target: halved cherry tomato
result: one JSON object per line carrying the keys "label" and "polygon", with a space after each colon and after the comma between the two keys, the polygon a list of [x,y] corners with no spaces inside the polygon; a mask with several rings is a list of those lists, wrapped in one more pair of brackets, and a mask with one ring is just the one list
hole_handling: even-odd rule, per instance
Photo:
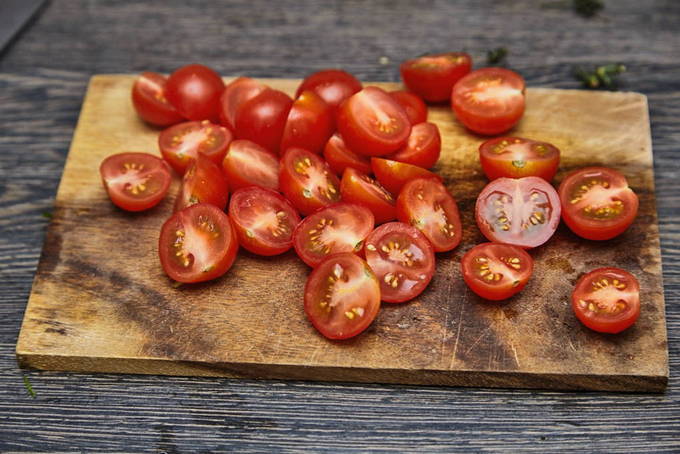
{"label": "halved cherry tomato", "polygon": [[339,181],[337,177],[331,170],[327,163],[322,160],[319,156],[306,150],[298,148],[289,148],[281,159],[279,174],[280,189],[302,215],[308,215],[320,208],[338,202],[340,198]]}
{"label": "halved cherry tomato", "polygon": [[472,64],[470,56],[465,53],[446,53],[442,54],[428,55],[403,62],[400,67],[401,76],[407,88],[429,102],[442,102],[448,100],[451,95],[452,89],[457,81],[470,72]]}
{"label": "halved cherry tomato", "polygon": [[525,103],[525,83],[523,78],[513,71],[501,68],[483,68],[470,73],[457,82],[451,94],[451,105],[459,121],[469,129],[479,134],[492,135],[499,134],[509,130],[518,122],[524,113]]}
{"label": "halved cherry tomato", "polygon": [[132,100],[134,108],[140,117],[147,122],[159,126],[169,126],[183,121],[183,117],[179,113],[168,101],[165,94],[165,88],[167,80],[165,76],[154,72],[143,72],[136,80],[132,89]]}
{"label": "halved cherry tomato", "polygon": [[371,158],[371,166],[376,177],[381,184],[394,195],[398,195],[405,184],[410,181],[416,178],[433,178],[441,181],[441,177],[421,167],[401,162],[386,159],[376,158]]}
{"label": "halved cherry tomato", "polygon": [[185,122],[169,127],[161,132],[158,140],[161,153],[164,158],[178,174],[183,175],[188,167],[195,159],[199,151],[216,164],[220,164],[232,139],[232,134],[228,129],[205,120],[203,121]]}
{"label": "halved cherry tomato", "polygon": [[416,94],[403,90],[398,90],[389,92],[390,96],[401,105],[404,109],[412,126],[421,123],[426,122],[428,113],[427,107],[422,99]]}
{"label": "halved cherry tomato", "polygon": [[456,202],[441,182],[432,178],[417,178],[405,184],[397,199],[397,216],[400,221],[412,225],[423,233],[431,243],[436,252],[442,252],[452,250],[460,243],[462,236],[462,226]]}
{"label": "halved cherry tomato", "polygon": [[434,166],[438,160],[441,152],[441,138],[438,126],[432,123],[419,123],[412,127],[406,146],[395,153],[386,157],[392,160],[414,165],[428,169]]}
{"label": "halved cherry tomato", "polygon": [[511,245],[495,243],[483,243],[472,248],[464,255],[461,261],[462,275],[469,288],[482,298],[496,301],[509,298],[522,290],[526,285],[532,274],[533,268],[533,260],[527,252],[519,247]]}
{"label": "halved cherry tomato", "polygon": [[326,69],[314,73],[306,77],[298,88],[295,97],[299,97],[301,93],[307,90],[311,90],[317,94],[330,106],[335,109],[346,99],[362,89],[362,83],[351,74],[345,71],[337,69]]}
{"label": "halved cherry tomato", "polygon": [[338,175],[342,175],[345,169],[349,167],[354,168],[364,173],[370,174],[372,171],[369,158],[358,154],[349,149],[339,135],[335,134],[328,141],[325,146],[323,155],[332,170]]}
{"label": "halved cherry tomato", "polygon": [[299,147],[320,154],[324,146],[335,130],[333,109],[318,95],[311,91],[303,91],[294,102],[290,110],[281,141],[280,150],[284,151],[291,147]]}
{"label": "halved cherry tomato", "polygon": [[201,153],[199,153],[196,159],[190,166],[183,177],[180,192],[175,202],[175,211],[178,211],[188,206],[199,203],[205,203],[213,205],[221,209],[226,207],[229,195],[229,191],[227,182],[221,168]]}
{"label": "halved cherry tomato", "polygon": [[542,178],[534,177],[526,177],[518,179],[499,178],[489,183],[480,193],[476,202],[475,213],[478,226],[486,238],[493,242],[512,244],[528,249],[542,245],[553,235],[559,223],[561,210],[559,196],[553,187]]}
{"label": "halved cherry tomato", "polygon": [[405,302],[416,297],[427,287],[434,273],[435,259],[433,248],[425,236],[418,230],[410,225],[399,222],[391,222],[378,227],[366,239],[365,253],[367,262],[377,277],[380,284],[382,301],[393,303]]}
{"label": "halved cherry tomato", "polygon": [[238,243],[235,231],[228,216],[220,209],[212,205],[199,203],[177,212],[162,225],[159,241],[159,253],[162,266],[168,276],[178,282],[187,283],[201,282],[217,278],[228,271],[235,259],[238,248]]}
{"label": "halved cherry tomato", "polygon": [[246,77],[239,77],[226,86],[220,98],[219,120],[221,124],[227,127],[231,130],[235,130],[235,123],[236,113],[241,104],[256,96],[269,87],[253,79]]}
{"label": "halved cherry tomato", "polygon": [[225,86],[219,74],[207,66],[196,64],[191,64],[180,68],[171,74],[167,81],[166,88],[166,96],[168,100],[184,118],[197,121],[202,120],[217,121],[219,108],[219,99]]}
{"label": "halved cherry tomato", "polygon": [[604,333],[618,333],[632,326],[639,317],[640,312],[639,283],[633,275],[619,268],[608,267],[596,269],[582,276],[577,282],[572,295],[572,307],[576,316],[584,325],[593,330]]}
{"label": "halved cherry tomato", "polygon": [[388,94],[382,89],[375,87],[366,87],[346,100],[338,109],[337,126],[338,131],[349,148],[356,152],[369,156],[381,156],[396,151],[406,144],[411,130],[411,125],[404,109]]}
{"label": "halved cherry tomato", "polygon": [[232,196],[229,205],[229,215],[235,228],[239,243],[242,247],[256,254],[267,256],[280,254],[290,249],[293,243],[293,233],[301,218],[287,199],[273,191],[254,186],[237,190]]}
{"label": "halved cherry tomato", "polygon": [[248,140],[234,140],[230,145],[222,163],[222,167],[227,179],[230,189],[234,190],[254,185],[278,191],[279,189],[279,159],[275,154]]}
{"label": "halved cherry tomato", "polygon": [[481,166],[487,177],[491,180],[501,177],[518,178],[529,176],[534,176],[542,178],[550,182],[556,173],[560,159],[560,149],[549,143],[518,137],[500,137],[483,142],[479,148]]}
{"label": "halved cherry tomato", "polygon": [[324,336],[331,339],[345,339],[355,336],[363,331],[370,325],[377,315],[380,308],[380,287],[374,274],[364,260],[351,253],[339,253],[327,257],[309,276],[305,285],[304,304],[306,314],[313,326]]}
{"label": "halved cherry tomato", "polygon": [[353,168],[348,167],[343,174],[340,186],[340,191],[343,201],[358,204],[366,207],[373,213],[376,224],[379,224],[396,219],[397,216],[394,197],[384,188],[378,182],[367,175]]}
{"label": "halved cherry tomato", "polygon": [[166,162],[155,156],[144,153],[128,152],[113,155],[106,158],[100,165],[100,172],[104,186],[112,202],[117,206],[128,211],[141,211],[151,208],[160,202],[167,193],[171,180],[170,169]]}
{"label": "halved cherry tomato", "polygon": [[281,91],[267,88],[248,100],[239,105],[235,118],[235,133],[237,138],[250,140],[272,152],[278,153],[287,119],[293,102],[289,96]]}
{"label": "halved cherry tomato", "polygon": [[576,234],[584,238],[592,240],[606,240],[617,236],[624,232],[633,222],[637,214],[639,203],[638,197],[628,186],[626,178],[619,172],[610,168],[598,167],[590,167],[574,171],[565,177],[559,187],[559,194],[563,209],[562,217],[569,228]]}
{"label": "halved cherry tomato", "polygon": [[339,203],[321,209],[306,217],[297,227],[293,235],[295,249],[299,257],[310,267],[315,267],[329,255],[342,252],[351,252],[358,253],[362,251],[364,241],[374,227],[374,217],[370,210],[362,206],[349,203]]}

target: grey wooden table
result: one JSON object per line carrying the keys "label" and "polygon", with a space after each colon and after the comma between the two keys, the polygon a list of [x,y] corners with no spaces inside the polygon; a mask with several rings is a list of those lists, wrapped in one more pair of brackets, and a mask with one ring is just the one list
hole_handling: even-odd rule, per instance
{"label": "grey wooden table", "polygon": [[[641,1],[606,0],[605,10],[591,20],[577,16],[563,0],[434,2],[422,1],[325,2],[297,1],[258,2],[170,1],[145,2],[54,0],[0,57],[0,359],[0,451],[292,452],[301,451],[349,452],[554,451],[680,451],[680,171],[680,2],[673,0]],[[650,104],[666,296],[671,376],[667,393],[658,395],[473,389],[110,375],[92,375],[19,370],[14,357],[15,344],[48,220],[42,214],[50,211],[88,79],[94,73],[133,73],[148,69],[166,72],[189,62],[203,62],[225,74],[259,77],[299,77],[328,66],[342,67],[364,80],[398,81],[398,62],[425,52],[464,49],[482,62],[487,49],[500,46],[510,49],[509,65],[523,74],[530,86],[576,88],[579,84],[570,76],[573,65],[623,61],[628,66],[623,88],[648,94]],[[37,396],[28,397],[22,375],[28,377]]]}

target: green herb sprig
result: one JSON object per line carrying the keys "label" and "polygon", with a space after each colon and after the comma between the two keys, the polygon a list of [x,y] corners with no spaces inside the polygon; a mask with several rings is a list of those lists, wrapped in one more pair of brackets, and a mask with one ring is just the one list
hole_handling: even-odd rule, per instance
{"label": "green herb sprig", "polygon": [[492,49],[487,51],[487,63],[491,65],[496,65],[502,62],[508,54],[507,48],[503,47]]}
{"label": "green herb sprig", "polygon": [[613,90],[617,89],[618,83],[616,76],[626,71],[626,67],[622,64],[610,64],[606,65],[598,66],[593,70],[588,70],[581,67],[574,68],[574,77],[581,81],[584,87],[594,89],[603,88]]}
{"label": "green herb sprig", "polygon": [[36,394],[32,387],[32,386],[27,375],[23,375],[23,382],[29,396],[35,399],[36,398]]}

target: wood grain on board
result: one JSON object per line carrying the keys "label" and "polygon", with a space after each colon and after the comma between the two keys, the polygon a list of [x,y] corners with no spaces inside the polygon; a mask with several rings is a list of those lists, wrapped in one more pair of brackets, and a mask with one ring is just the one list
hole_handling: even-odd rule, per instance
{"label": "wood grain on board", "polygon": [[[463,243],[453,252],[438,255],[437,272],[428,289],[414,301],[399,305],[384,304],[378,317],[365,333],[349,341],[331,342],[320,336],[306,320],[302,306],[302,290],[309,269],[291,252],[275,258],[262,258],[242,251],[230,273],[212,282],[175,288],[162,271],[157,254],[157,239],[161,224],[170,215],[177,186],[161,205],[145,213],[129,214],[112,206],[101,184],[97,166],[108,155],[124,151],[145,151],[157,154],[157,131],[137,119],[129,99],[133,75],[101,75],[92,78],[68,157],[17,346],[17,355],[21,366],[57,370],[373,382],[445,385],[648,391],[664,390],[668,376],[668,358],[650,136],[646,97],[635,93],[584,92],[576,90],[528,89],[526,115],[512,134],[553,142],[563,153],[557,183],[567,171],[590,165],[610,165],[622,171],[640,198],[640,213],[628,232],[606,243],[581,240],[562,225],[547,244],[531,252],[536,263],[534,276],[523,292],[504,303],[488,303],[470,292],[460,277],[459,262],[463,252],[483,240],[472,215],[476,196],[486,183],[477,160],[477,146],[484,139],[467,133],[454,119],[448,107],[431,108],[429,120],[439,124],[444,148],[436,169],[460,205],[464,227]],[[582,327],[571,312],[569,296],[577,277],[589,270],[610,264],[631,271],[641,282],[642,315],[634,327],[619,335],[597,334]],[[264,79],[274,88],[293,93],[298,80]],[[382,87],[395,88],[399,85],[383,82]]]}

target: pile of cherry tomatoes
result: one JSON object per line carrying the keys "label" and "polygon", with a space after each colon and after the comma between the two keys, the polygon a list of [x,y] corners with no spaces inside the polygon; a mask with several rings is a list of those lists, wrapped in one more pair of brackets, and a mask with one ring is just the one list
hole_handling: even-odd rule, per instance
{"label": "pile of cherry tomatoes", "polygon": [[[183,283],[201,282],[222,276],[233,265],[239,246],[259,255],[274,256],[294,248],[299,257],[312,268],[304,291],[304,307],[310,321],[327,338],[342,339],[358,335],[374,321],[382,302],[399,303],[413,299],[427,287],[435,270],[435,253],[453,250],[461,241],[462,227],[456,202],[437,175],[429,170],[437,162],[442,145],[437,125],[428,122],[426,103],[450,102],[457,119],[476,134],[496,135],[509,131],[522,117],[525,106],[525,81],[515,72],[498,67],[471,71],[471,58],[462,52],[424,56],[401,64],[401,74],[408,91],[387,92],[375,86],[364,87],[352,74],[332,68],[309,75],[298,88],[294,98],[245,76],[225,85],[218,73],[197,63],[182,67],[167,77],[150,71],[140,75],[132,88],[132,100],[137,113],[150,124],[165,127],[158,139],[162,159],[147,153],[122,153],[108,157],[101,165],[102,179],[113,203],[125,210],[140,211],[153,207],[167,194],[173,170],[183,178],[174,213],[161,228],[159,243],[160,262],[170,278]],[[560,150],[548,143],[517,137],[497,137],[480,145],[480,163],[490,181],[477,198],[476,221],[490,242],[472,247],[461,259],[463,279],[474,292],[489,300],[502,300],[516,294],[528,283],[534,264],[526,250],[541,245],[553,235],[561,217],[578,236],[602,241],[620,234],[632,223],[637,211],[637,198],[622,175],[612,169],[588,168],[569,174],[556,191],[549,183],[558,169]],[[633,275],[610,267],[585,274],[577,284],[572,303],[577,317],[592,329],[616,333],[633,324],[639,313],[639,287]]]}

